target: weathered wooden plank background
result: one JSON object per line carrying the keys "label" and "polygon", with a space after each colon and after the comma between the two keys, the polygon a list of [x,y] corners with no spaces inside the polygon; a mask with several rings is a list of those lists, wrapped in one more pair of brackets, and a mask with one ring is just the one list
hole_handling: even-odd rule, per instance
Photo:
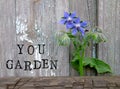
{"label": "weathered wooden plank background", "polygon": [[[55,39],[55,33],[62,29],[66,29],[58,23],[64,11],[76,11],[77,15],[81,17],[81,19],[86,20],[88,21],[90,25],[89,25],[88,29],[90,29],[97,25],[102,28],[103,28],[108,40],[106,43],[102,44],[99,45],[99,57],[101,58],[110,64],[115,74],[118,75],[120,74],[120,48],[120,41],[119,36],[120,30],[120,0],[0,0],[0,77],[11,76],[61,76],[76,75],[75,71],[69,67],[69,58],[72,52],[71,48],[70,51],[70,55],[69,52],[69,47],[61,47],[57,46]],[[40,60],[42,59],[40,58],[46,58],[54,60],[58,59],[58,70],[37,70],[32,71],[16,70],[7,70],[5,66],[5,61],[9,59],[19,60],[23,61],[25,60],[29,60],[31,61],[35,59]],[[25,47],[32,44],[36,47],[35,54],[31,56],[27,55],[26,48],[24,50],[25,54],[21,55],[18,54],[18,49],[16,44],[25,44]],[[46,44],[45,49],[45,54],[43,55],[39,55],[37,49],[37,45],[38,43],[42,43]],[[94,54],[93,49],[92,47],[88,50],[86,55],[91,56],[95,55]],[[87,75],[91,75],[92,73],[93,72],[89,71],[88,70]]]}
{"label": "weathered wooden plank background", "polygon": [[5,65],[6,63],[5,62],[6,60],[15,58],[16,48],[16,37],[15,22],[15,0],[0,0],[0,77],[10,75],[8,76],[12,76],[14,73],[14,71],[10,71],[6,70]]}
{"label": "weathered wooden plank background", "polygon": [[101,27],[107,38],[107,42],[99,45],[99,57],[103,59],[108,63],[111,65],[112,69],[114,74],[120,75],[120,0],[99,0],[99,6],[98,8],[99,12],[98,17],[98,21],[99,27]]}
{"label": "weathered wooden plank background", "polygon": [[[64,11],[68,11],[68,8],[69,4],[67,0],[1,0],[0,3],[0,52],[0,77],[11,76],[68,76],[69,74],[69,54],[68,47],[58,47],[58,46],[55,41],[55,33],[61,29],[65,29],[58,24],[58,23]],[[58,60],[58,69],[56,70],[49,70],[51,69],[41,70],[28,71],[20,70],[10,70],[6,69],[5,65],[6,60],[14,60],[14,61],[18,60],[22,61],[27,60],[31,61],[37,59],[37,60],[41,60],[41,58],[45,58],[54,60]],[[29,45],[32,44],[35,46],[38,44],[46,44],[45,49],[45,53],[44,55],[40,55],[37,50],[39,49],[36,46],[35,54],[31,56],[27,54],[26,50],[27,46]],[[26,47],[25,47],[22,55],[18,54],[19,50],[17,46],[17,44],[24,44]],[[36,36],[36,32],[37,30],[38,34]],[[64,65],[64,69],[63,67]]]}
{"label": "weathered wooden plank background", "polygon": [[[57,25],[61,15],[63,14],[63,11],[68,9],[68,2],[66,1],[62,2],[64,1],[48,0],[16,0],[16,20],[19,22],[15,22],[18,24],[18,29],[20,28],[19,23],[20,19],[21,20],[23,21],[23,25],[27,27],[26,30],[28,30],[24,35],[25,35],[29,34],[26,40],[25,38],[24,44],[28,44],[34,43],[35,47],[38,43],[46,44],[45,49],[45,54],[43,55],[39,55],[37,50],[39,49],[36,46],[36,54],[32,56],[32,57],[28,55],[24,55],[22,58],[20,54],[21,61],[23,59],[34,60],[32,59],[41,60],[41,58],[48,58],[49,60],[52,59],[56,59],[59,61],[58,68],[57,72],[56,70],[40,70],[38,73],[38,69],[35,73],[35,71],[31,71],[29,74],[31,77],[31,72],[34,77],[35,76],[62,76],[69,75],[69,67],[68,63],[69,61],[68,48],[64,47],[58,47],[56,43],[55,42],[55,34],[52,34],[56,32],[61,28]],[[28,73],[29,72],[22,71],[23,72],[23,76],[28,76]],[[22,40],[18,39],[18,42],[21,43],[21,41]],[[60,66],[66,66],[64,69]],[[21,76],[20,73],[18,73],[18,76]],[[37,31],[37,36],[35,31],[35,30]],[[60,5],[58,8],[58,4]],[[58,12],[59,10],[59,14]],[[26,19],[26,23],[25,21]],[[20,30],[22,30],[21,28]]]}

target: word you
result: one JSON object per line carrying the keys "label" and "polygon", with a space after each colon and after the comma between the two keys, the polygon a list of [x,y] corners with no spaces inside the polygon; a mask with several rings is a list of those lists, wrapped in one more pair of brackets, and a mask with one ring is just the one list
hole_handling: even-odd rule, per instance
{"label": "word you", "polygon": [[[26,50],[29,55],[33,55],[35,51],[35,47],[33,45],[29,45],[26,49]],[[37,45],[39,52],[39,54],[44,54],[45,44],[39,44]],[[17,54],[23,54],[24,44],[17,44],[18,50],[19,48],[19,53]]]}

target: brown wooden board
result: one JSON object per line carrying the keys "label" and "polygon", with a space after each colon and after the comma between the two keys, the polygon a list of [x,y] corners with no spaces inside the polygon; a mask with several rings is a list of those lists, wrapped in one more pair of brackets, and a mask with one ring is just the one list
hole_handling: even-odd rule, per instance
{"label": "brown wooden board", "polygon": [[1,78],[0,81],[0,89],[119,89],[120,87],[120,77],[118,76],[113,76],[111,77],[39,77],[31,78],[33,77],[25,78],[14,78],[16,77],[8,78]]}

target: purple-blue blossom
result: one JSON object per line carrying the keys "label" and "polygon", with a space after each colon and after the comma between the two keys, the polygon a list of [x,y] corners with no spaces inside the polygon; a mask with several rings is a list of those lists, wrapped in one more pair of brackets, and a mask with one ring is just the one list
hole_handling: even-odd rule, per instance
{"label": "purple-blue blossom", "polygon": [[76,35],[78,31],[79,32],[80,32],[83,37],[85,34],[85,27],[87,26],[87,22],[85,21],[81,21],[80,18],[76,17],[76,13],[74,12],[72,13],[64,12],[64,17],[62,17],[62,21],[61,19],[60,23],[66,25],[67,30],[68,29],[71,29],[72,35]]}
{"label": "purple-blue blossom", "polygon": [[85,27],[87,26],[87,22],[85,21],[81,21],[80,18],[76,18],[75,22],[74,20],[74,25],[72,29],[72,35],[76,35],[78,33],[76,32],[81,32],[82,36],[86,35],[85,34]]}
{"label": "purple-blue blossom", "polygon": [[74,12],[72,13],[64,12],[64,17],[61,18],[63,19],[59,22],[62,24],[65,24],[67,29],[69,29],[73,28],[73,23],[76,17],[76,13]]}

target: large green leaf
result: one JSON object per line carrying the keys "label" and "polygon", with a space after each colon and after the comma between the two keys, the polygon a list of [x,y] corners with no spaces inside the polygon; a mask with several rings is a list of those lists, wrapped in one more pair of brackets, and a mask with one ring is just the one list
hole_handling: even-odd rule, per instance
{"label": "large green leaf", "polygon": [[85,58],[84,61],[84,66],[90,66],[91,68],[94,67],[96,69],[97,73],[112,73],[111,67],[106,63],[103,61],[99,59],[95,58]]}
{"label": "large green leaf", "polygon": [[[84,61],[83,59],[84,66],[89,66],[91,68],[95,68],[97,72],[98,73],[102,74],[103,73],[112,73],[111,67],[106,63],[103,61],[99,59],[95,58],[84,58]],[[71,62],[72,67],[79,72],[79,58],[76,56]]]}
{"label": "large green leaf", "polygon": [[72,61],[71,59],[71,64],[74,69],[79,72],[79,57],[77,56],[76,55]]}

